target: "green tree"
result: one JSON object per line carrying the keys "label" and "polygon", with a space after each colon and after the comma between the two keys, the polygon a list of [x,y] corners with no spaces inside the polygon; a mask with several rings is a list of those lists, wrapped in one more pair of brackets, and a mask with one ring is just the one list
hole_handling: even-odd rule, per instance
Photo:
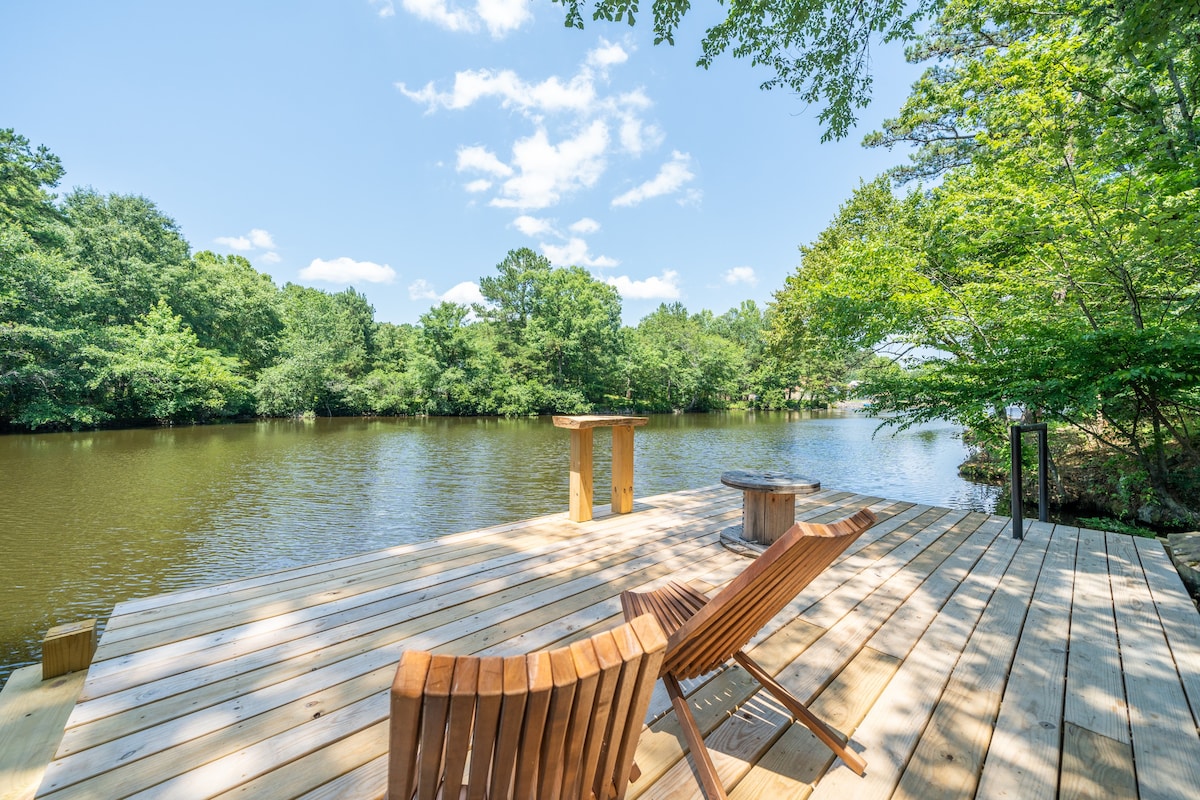
{"label": "green tree", "polygon": [[420,317],[420,335],[411,368],[421,389],[421,411],[434,414],[455,415],[504,413],[502,408],[511,378],[502,367],[503,362],[485,325],[468,321],[473,310],[465,306],[449,302],[442,302]]}
{"label": "green tree", "polygon": [[57,186],[64,173],[60,160],[43,145],[33,148],[28,139],[18,134],[12,129],[0,129],[0,225],[13,226],[23,231],[39,246],[57,246],[62,243],[64,232],[62,217],[49,190]]}
{"label": "green tree", "polygon": [[581,267],[553,268],[548,260],[525,248],[509,252],[497,268],[498,276],[481,278],[480,289],[486,301],[474,310],[491,327],[497,353],[505,360],[508,374],[515,378],[505,390],[502,413],[525,414],[541,411],[578,412],[602,402],[616,386],[617,361],[621,345],[619,296],[613,287],[597,280]]}
{"label": "green tree", "polygon": [[[1199,464],[1194,432],[1200,407],[1200,260],[1200,155],[1194,121],[1200,87],[1197,15],[1175,8],[1171,25],[1146,25],[1145,4],[1033,3],[964,0],[950,3],[914,54],[934,61],[900,113],[869,144],[917,143],[912,164],[894,173],[898,179],[939,177],[939,185],[896,199],[882,182],[861,188],[815,244],[778,299],[782,316],[815,347],[875,348],[920,356],[919,364],[904,372],[881,372],[870,379],[876,400],[908,422],[935,417],[957,418],[997,442],[1009,404],[1072,428],[1127,460],[1167,519],[1195,520],[1195,492],[1189,483]],[[1129,38],[1133,29],[1152,32],[1148,42]]]}
{"label": "green tree", "polygon": [[112,194],[105,196],[90,189],[72,191],[62,205],[72,234],[68,250],[75,261],[90,271],[101,289],[93,301],[98,321],[106,325],[128,325],[169,294],[170,275],[188,261],[189,249],[174,220],[161,213],[153,203],[144,197]]}
{"label": "green tree", "polygon": [[93,387],[106,394],[114,416],[125,421],[200,422],[214,418],[235,415],[248,406],[250,384],[238,374],[238,362],[213,350],[201,347],[196,336],[170,308],[165,301],[160,300],[147,314],[129,326],[114,332],[115,347],[93,381]]}
{"label": "green tree", "polygon": [[320,413],[330,416],[361,411],[354,401],[363,395],[357,384],[369,371],[373,310],[363,296],[351,289],[335,294],[289,283],[283,289],[283,332],[280,340],[278,361],[260,373],[255,388],[258,412],[265,415],[280,416]]}
{"label": "green tree", "polygon": [[[755,3],[723,3],[725,18],[705,32],[697,65],[707,68],[725,51],[772,69],[775,75],[761,84],[764,89],[780,87],[794,91],[805,103],[822,103],[819,119],[826,129],[823,139],[844,137],[855,122],[857,110],[869,103],[873,79],[869,68],[871,47],[881,42],[911,39],[915,23],[940,6],[940,0],[919,0],[911,4],[898,0],[761,0]],[[654,0],[651,6],[655,43],[674,43],[674,35],[691,7],[691,0]],[[593,0],[591,16],[593,20],[624,21],[633,26],[640,11],[639,3],[628,0]],[[567,9],[565,25],[582,29],[588,4],[579,0],[556,0]]]}
{"label": "green tree", "polygon": [[727,407],[738,390],[737,376],[743,372],[742,354],[737,345],[714,331],[715,324],[710,312],[690,316],[681,303],[664,304],[640,321],[632,336],[632,357],[629,362],[632,396],[638,405],[653,411],[701,411]]}
{"label": "green tree", "polygon": [[89,272],[79,268],[58,251],[40,248],[31,236],[10,222],[0,222],[0,426],[18,426],[30,428],[95,426],[111,417],[95,403],[88,385],[102,356],[92,343],[97,331],[89,307],[97,287]]}
{"label": "green tree", "polygon": [[222,256],[203,250],[172,271],[169,277],[169,294],[173,306],[196,335],[202,345],[238,359],[247,374],[256,374],[271,363],[277,352],[278,340],[283,328],[280,292],[268,275],[258,272],[245,258],[236,255]]}

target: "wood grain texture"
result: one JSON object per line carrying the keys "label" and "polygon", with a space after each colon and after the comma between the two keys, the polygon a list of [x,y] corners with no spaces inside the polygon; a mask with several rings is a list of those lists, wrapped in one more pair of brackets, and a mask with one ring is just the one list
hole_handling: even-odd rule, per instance
{"label": "wood grain texture", "polygon": [[[1012,544],[1004,517],[938,508],[828,489],[796,498],[795,519],[828,524],[865,505],[880,518],[751,637],[745,650],[761,667],[850,741],[870,765],[865,779],[852,775],[740,666],[725,664],[680,686],[720,777],[738,798],[801,797],[815,782],[815,794],[838,799],[889,795],[947,742],[970,773],[989,734],[975,797],[1083,797],[1100,785],[1124,793],[1131,773],[1144,797],[1192,798],[1200,743],[1194,719],[1200,623],[1159,545],[1032,523],[1023,545]],[[631,514],[597,513],[586,527],[569,522],[565,512],[119,605],[110,619],[80,695],[38,792],[44,797],[380,797],[386,787],[389,690],[402,650],[480,656],[479,683],[489,662],[501,703],[507,666],[527,664],[522,654],[571,646],[572,665],[587,672],[594,657],[600,696],[617,641],[581,653],[578,643],[620,623],[622,590],[653,591],[677,581],[682,595],[716,596],[752,563],[718,543],[742,513],[742,492],[718,485],[636,499]],[[1085,656],[1094,622],[1108,616],[1106,646],[1127,694],[1128,744],[1062,720],[1068,691],[1068,646]],[[630,785],[630,796],[697,797],[695,770],[665,690],[652,691],[635,759],[642,775]],[[31,730],[24,714],[0,726],[0,759]],[[580,742],[580,714],[568,720],[563,741]],[[1039,571],[1021,554],[1048,543]],[[1013,591],[1024,597],[1033,585],[1022,624]],[[583,752],[590,752],[605,745],[583,735]],[[1006,683],[997,680],[1006,659],[1012,659]],[[587,781],[564,767],[563,782]],[[948,779],[969,797],[971,782]],[[1075,763],[1107,765],[1085,773]],[[519,743],[519,731],[495,741]]]}

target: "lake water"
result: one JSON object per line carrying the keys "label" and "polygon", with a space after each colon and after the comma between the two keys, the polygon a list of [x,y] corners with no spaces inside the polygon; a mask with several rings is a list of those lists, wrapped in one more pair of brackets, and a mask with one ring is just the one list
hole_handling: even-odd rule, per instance
{"label": "lake water", "polygon": [[[0,436],[0,682],[16,667],[40,660],[40,638],[53,625],[90,617],[105,618],[117,602],[566,510],[569,433],[553,427],[549,419],[420,418],[275,421],[219,426]],[[960,479],[956,469],[967,453],[950,424],[928,424],[893,436],[888,429],[875,434],[879,421],[852,412],[734,413],[656,416],[635,434],[635,497],[716,484],[722,471],[735,468],[790,469],[821,480],[824,487],[965,509],[992,511],[996,490]],[[606,503],[610,455],[608,430],[597,429],[595,439],[597,501]]]}

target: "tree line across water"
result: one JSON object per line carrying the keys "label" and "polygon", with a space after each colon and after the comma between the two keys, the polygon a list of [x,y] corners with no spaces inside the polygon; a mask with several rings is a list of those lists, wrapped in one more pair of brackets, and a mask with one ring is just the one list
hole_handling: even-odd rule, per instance
{"label": "tree line across water", "polygon": [[192,251],[174,222],[145,198],[75,190],[58,202],[48,193],[63,174],[58,158],[10,130],[0,132],[5,191],[0,200],[0,424],[10,429],[49,430],[116,424],[188,423],[252,416],[393,414],[518,415],[620,408],[641,411],[708,410],[745,402],[763,408],[826,403],[839,389],[838,381],[781,363],[767,352],[768,314],[750,300],[722,315],[689,312],[679,304],[664,305],[633,327],[623,327],[617,290],[578,267],[558,268],[528,249],[511,251],[479,285],[486,302],[472,307],[442,301],[412,325],[376,321],[367,297],[353,289],[332,293],[290,283],[281,288],[242,257]]}
{"label": "tree line across water", "polygon": [[[555,268],[527,249],[512,252],[479,284],[487,302],[475,308],[442,303],[413,326],[376,323],[366,298],[351,290],[334,295],[291,284],[279,289],[242,258],[190,253],[175,224],[145,199],[75,191],[58,202],[48,193],[63,174],[57,158],[7,130],[0,140],[0,425],[28,429],[98,425],[116,421],[193,420],[245,414],[354,413],[521,414],[601,409],[651,411],[712,409],[735,403],[771,408],[833,399],[850,380],[898,425],[942,417],[963,424],[982,471],[1003,474],[1010,412],[1051,424],[1057,498],[1162,526],[1200,526],[1200,3],[1080,0],[923,0],[915,5],[875,0],[853,10],[824,0],[798,0],[796,15],[739,6],[705,38],[703,64],[727,48],[776,70],[780,84],[826,105],[827,136],[844,136],[871,85],[863,71],[873,30],[910,44],[909,58],[927,65],[898,114],[865,140],[866,146],[908,147],[909,162],[858,188],[816,240],[801,247],[801,263],[765,310],[749,302],[720,316],[665,305],[634,327],[622,327],[617,293],[580,268]],[[654,0],[655,31],[668,42],[688,3]],[[595,0],[596,19],[634,18],[617,0]],[[582,25],[581,3],[568,0],[568,23]]]}

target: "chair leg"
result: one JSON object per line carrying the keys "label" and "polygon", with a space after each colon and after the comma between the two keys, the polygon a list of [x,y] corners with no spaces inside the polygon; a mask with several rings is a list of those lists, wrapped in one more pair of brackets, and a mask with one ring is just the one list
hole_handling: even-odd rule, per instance
{"label": "chair leg", "polygon": [[833,729],[809,710],[806,706],[762,669],[759,665],[742,651],[734,654],[734,659],[742,666],[765,688],[774,696],[857,774],[861,776],[865,774],[866,763],[862,758],[848,748]]}
{"label": "chair leg", "polygon": [[705,794],[708,800],[727,800],[727,796],[717,775],[716,770],[703,741],[702,735],[691,711],[678,680],[668,673],[661,676],[682,730],[691,752],[697,772]]}

